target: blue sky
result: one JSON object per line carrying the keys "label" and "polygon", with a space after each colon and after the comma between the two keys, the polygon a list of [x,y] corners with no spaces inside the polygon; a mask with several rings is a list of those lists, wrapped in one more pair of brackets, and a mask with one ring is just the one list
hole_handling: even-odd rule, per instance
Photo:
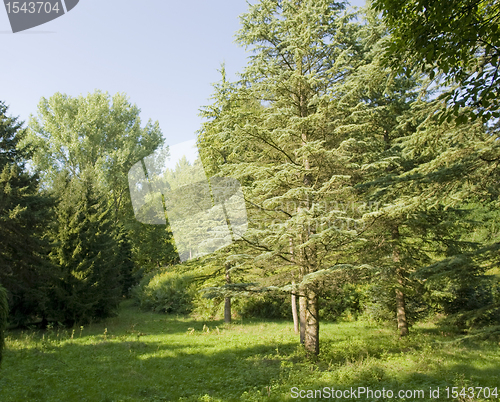
{"label": "blue sky", "polygon": [[[152,0],[133,1],[115,0],[80,0],[79,4],[67,14],[48,23],[27,31],[12,34],[6,12],[0,8],[0,51],[3,59],[0,65],[0,100],[5,101],[11,114],[26,121],[31,113],[36,113],[37,104],[42,96],[47,98],[58,91],[75,97],[98,89],[110,93],[123,92],[140,108],[143,124],[150,118],[159,122],[167,144],[172,145],[193,139],[202,121],[198,114],[199,107],[207,104],[212,91],[211,84],[219,80],[218,68],[223,61],[231,79],[244,68],[248,54],[234,43],[234,34],[239,28],[238,16],[247,10],[246,0],[192,0],[188,1]],[[364,0],[354,0],[351,4],[362,7]]]}

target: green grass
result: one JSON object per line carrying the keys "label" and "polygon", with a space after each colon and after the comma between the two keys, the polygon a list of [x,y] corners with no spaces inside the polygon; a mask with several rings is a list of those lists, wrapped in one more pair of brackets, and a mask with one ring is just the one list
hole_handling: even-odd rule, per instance
{"label": "green grass", "polygon": [[[414,327],[409,337],[399,340],[392,328],[379,327],[365,322],[326,323],[321,326],[321,355],[317,362],[307,361],[298,343],[291,323],[274,321],[244,321],[225,326],[222,322],[206,322],[142,312],[127,302],[122,305],[119,316],[105,322],[71,330],[54,328],[43,331],[12,331],[7,334],[6,347],[0,375],[0,401],[95,401],[292,401],[291,388],[307,389],[369,387],[373,390],[390,389],[395,390],[424,390],[428,401],[429,387],[440,387],[440,400],[447,400],[444,387],[500,387],[500,354],[498,341],[460,341],[459,335],[443,334],[431,324]],[[377,398],[357,398],[368,401]],[[485,400],[460,398],[455,400]]]}

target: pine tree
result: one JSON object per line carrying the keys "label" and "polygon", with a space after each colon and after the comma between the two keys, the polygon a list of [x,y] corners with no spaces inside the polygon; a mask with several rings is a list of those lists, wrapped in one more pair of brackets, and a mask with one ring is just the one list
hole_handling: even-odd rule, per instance
{"label": "pine tree", "polygon": [[[443,216],[446,212],[452,220],[455,215],[455,224],[448,223],[446,233],[442,233],[440,238],[436,237],[435,243],[441,245],[438,259],[428,266],[423,266],[414,274],[423,281],[428,292],[427,296],[449,313],[459,313],[450,307],[454,299],[456,304],[468,294],[470,299],[474,298],[480,282],[484,286],[491,287],[495,277],[486,274],[498,265],[499,238],[493,232],[476,240],[470,234],[487,225],[494,225],[495,219],[492,215],[481,212],[485,207],[493,209],[498,208],[498,171],[496,167],[499,149],[493,127],[478,120],[458,124],[454,121],[440,123],[428,117],[433,115],[439,106],[435,101],[426,104],[417,103],[413,109],[413,118],[423,115],[416,131],[401,143],[406,158],[420,161],[413,168],[400,177],[393,180],[391,187],[404,201],[400,206],[401,212],[408,213],[417,208],[436,211],[441,208]],[[499,304],[491,302],[494,297],[487,296],[475,307],[465,302],[460,309],[468,312],[468,322],[487,322],[495,310],[495,322],[499,322]],[[482,206],[474,212],[471,207],[478,202]],[[461,325],[465,326],[465,319],[459,319]]]}
{"label": "pine tree", "polygon": [[[243,45],[254,48],[255,53],[236,87],[223,81],[217,89],[215,105],[206,109],[206,117],[213,119],[203,126],[199,139],[200,147],[217,145],[218,153],[201,152],[202,156],[209,154],[219,167],[219,174],[238,179],[242,185],[249,208],[249,218],[253,225],[244,237],[251,250],[248,254],[253,255],[252,264],[264,267],[277,284],[281,284],[293,268],[299,273],[303,340],[307,352],[316,355],[319,351],[318,278],[339,262],[345,262],[340,250],[355,240],[357,234],[352,225],[356,219],[331,206],[333,202],[350,202],[352,195],[349,179],[351,165],[343,150],[345,135],[333,131],[331,122],[335,115],[331,102],[334,84],[344,78],[358,61],[359,51],[356,34],[356,25],[349,22],[350,16],[344,14],[344,4],[327,1],[279,1],[263,0],[250,7],[250,11],[241,17],[242,28],[238,34],[238,41]],[[290,249],[296,250],[292,261]],[[262,219],[259,225],[256,218]]]}
{"label": "pine tree", "polygon": [[95,186],[90,175],[85,175],[83,179],[66,177],[60,180],[59,201],[56,211],[56,220],[51,235],[53,243],[50,255],[53,262],[57,267],[59,278],[51,296],[51,314],[52,318],[70,325],[108,317],[114,313],[118,305],[122,289],[120,274],[120,265],[116,263],[119,253],[113,216],[108,205]]}
{"label": "pine tree", "polygon": [[168,227],[164,225],[150,225],[141,223],[137,221],[129,221],[126,226],[129,230],[130,238],[133,238],[132,247],[132,252],[134,265],[140,267],[139,271],[135,273],[148,272],[163,266],[173,265],[178,263],[178,257],[173,240],[172,234]]}
{"label": "pine tree", "polygon": [[[364,26],[371,34],[365,38],[380,37],[373,49],[373,61],[360,69],[346,85],[348,95],[340,102],[349,104],[349,98],[359,99],[361,93],[367,94],[365,101],[353,109],[348,124],[341,127],[352,132],[354,137],[360,138],[355,144],[356,148],[365,150],[360,160],[359,187],[369,199],[378,203],[381,207],[377,212],[377,221],[370,232],[373,246],[365,249],[368,262],[383,269],[386,279],[383,288],[396,293],[396,303],[398,326],[401,336],[408,333],[408,312],[406,306],[407,293],[418,291],[424,298],[422,281],[427,279],[426,288],[432,283],[426,265],[448,257],[471,252],[475,246],[460,235],[472,228],[463,207],[464,195],[479,188],[463,180],[464,172],[474,177],[471,181],[478,184],[485,181],[473,169],[485,164],[480,162],[476,149],[491,150],[491,137],[487,140],[482,122],[469,123],[461,126],[444,122],[439,123],[432,119],[440,106],[438,101],[426,99],[416,100],[416,90],[425,87],[414,78],[392,71],[384,66],[383,51],[391,40],[390,36],[379,36],[385,30],[384,25],[374,21],[373,12],[367,15],[372,22]],[[447,277],[456,277],[456,273],[469,270],[469,280],[474,270],[466,269],[464,264],[464,269],[453,273],[451,264]],[[443,278],[444,270],[435,270],[436,277]],[[442,268],[445,263],[441,262],[437,265]]]}
{"label": "pine tree", "polygon": [[47,222],[51,204],[51,200],[39,192],[38,180],[36,176],[27,173],[24,164],[28,156],[16,148],[24,132],[22,125],[17,119],[7,116],[7,107],[0,102],[0,281],[7,290],[12,323],[19,324],[35,321],[43,316],[48,300],[47,292],[53,277],[52,268],[46,256],[48,249],[48,245],[42,238],[44,229]]}
{"label": "pine tree", "polygon": [[130,296],[130,290],[137,282],[134,276],[134,266],[132,250],[132,245],[125,230],[121,224],[115,230],[115,237],[117,244],[117,248],[116,263],[119,268],[120,274],[121,295],[125,297]]}
{"label": "pine tree", "polygon": [[[401,126],[398,121],[406,115],[417,96],[419,84],[416,78],[398,74],[383,66],[382,51],[389,40],[386,28],[368,8],[360,38],[365,51],[363,62],[338,90],[340,95],[337,101],[339,107],[345,114],[335,122],[338,130],[347,133],[350,137],[350,152],[358,167],[353,175],[354,183],[359,190],[360,199],[372,206],[365,215],[367,225],[372,222],[365,235],[367,241],[360,250],[356,253],[361,260],[383,270],[390,281],[385,286],[386,291],[394,295],[394,307],[401,336],[408,335],[408,325],[406,303],[407,274],[411,266],[408,256],[408,249],[402,242],[411,234],[404,229],[408,224],[408,218],[394,211],[394,207],[399,201],[397,192],[384,192],[384,181],[388,178],[406,171],[411,163],[402,159],[400,149],[397,144],[398,140],[414,130],[411,125]],[[366,191],[363,183],[374,181],[371,191]]]}

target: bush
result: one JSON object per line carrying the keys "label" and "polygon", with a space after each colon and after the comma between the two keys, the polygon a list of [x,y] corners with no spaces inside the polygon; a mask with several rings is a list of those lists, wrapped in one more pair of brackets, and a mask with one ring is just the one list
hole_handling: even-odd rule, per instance
{"label": "bush", "polygon": [[[197,293],[193,302],[194,307],[192,312],[192,316],[196,319],[200,319],[205,321],[222,319],[224,316],[224,298],[204,298],[202,294]],[[235,299],[232,299],[232,314],[235,310]]]}
{"label": "bush", "polygon": [[341,318],[345,318],[350,317],[355,319],[362,313],[367,296],[366,293],[366,286],[364,286],[347,283],[333,291],[323,291],[322,296],[319,301],[319,313],[321,320],[330,321],[334,322]]}
{"label": "bush", "polygon": [[152,273],[144,277],[138,286],[133,289],[133,296],[142,309],[171,314],[189,314],[193,309],[193,303],[195,295],[195,290],[193,285],[191,276],[187,274],[183,275],[172,271],[163,270],[156,273]]}
{"label": "bush", "polygon": [[256,296],[244,299],[241,299],[241,304],[239,308],[239,314],[245,318],[253,318],[288,319],[292,319],[291,306],[291,297],[287,294],[267,294],[260,296]]}
{"label": "bush", "polygon": [[467,287],[457,289],[454,293],[455,298],[445,305],[445,312],[448,316],[442,323],[446,325],[452,325],[460,329],[478,328],[488,326],[496,326],[500,325],[500,280],[496,277],[487,277],[481,279]]}

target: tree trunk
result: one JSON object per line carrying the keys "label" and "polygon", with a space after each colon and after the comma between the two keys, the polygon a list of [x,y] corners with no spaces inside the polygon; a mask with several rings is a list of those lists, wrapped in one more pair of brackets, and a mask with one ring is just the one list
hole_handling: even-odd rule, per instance
{"label": "tree trunk", "polygon": [[[314,285],[307,285],[302,288],[300,292],[300,338],[308,355],[319,355],[319,327],[317,299],[317,295],[313,288]],[[302,251],[302,262],[304,270],[302,274],[313,273],[316,269],[316,250],[314,246],[310,246]],[[299,107],[299,115],[304,118],[309,115],[307,108],[308,107],[307,90],[303,88],[301,83],[299,83],[298,93]],[[309,159],[304,156],[303,165],[306,172],[303,178],[304,186],[309,188],[313,187],[311,175],[307,172],[311,169]],[[301,132],[302,147],[306,146],[308,142],[308,135],[306,131]],[[302,57],[300,56],[297,61],[297,69],[300,75],[304,75],[302,64]],[[309,240],[314,232],[314,228],[307,226],[305,241]],[[306,194],[307,199],[306,206],[307,210],[310,209],[314,200],[310,198],[310,193]],[[301,275],[301,281],[304,275]]]}
{"label": "tree trunk", "polygon": [[[296,300],[296,296],[295,291],[292,291],[291,298],[291,304],[293,320],[295,334],[299,334],[299,324],[297,310]],[[295,281],[292,281],[292,285],[294,288],[295,284]]]}
{"label": "tree trunk", "polygon": [[304,293],[305,289],[300,287],[299,292],[299,304],[300,326],[300,343],[303,344],[305,343],[306,325],[307,300]]}
{"label": "tree trunk", "polygon": [[397,280],[396,289],[396,301],[397,323],[399,333],[401,337],[408,335],[409,331],[406,316],[406,311],[404,289],[404,281],[403,270],[400,264],[400,255],[398,242],[400,237],[398,226],[397,225],[393,227],[392,234],[392,238],[394,242],[393,251],[393,261],[396,266],[396,282]]}
{"label": "tree trunk", "polygon": [[400,275],[398,279],[398,286],[400,286],[396,288],[396,296],[397,316],[397,320],[398,330],[401,336],[405,336],[409,334],[406,314],[405,299],[403,289],[403,282]]}
{"label": "tree trunk", "polygon": [[224,314],[224,322],[227,323],[231,323],[231,299],[230,297],[226,297],[225,299]]}
{"label": "tree trunk", "polygon": [[[231,323],[231,298],[229,297],[225,297],[224,316],[224,322],[227,323]],[[226,284],[231,284],[230,269],[231,268],[230,264],[226,264],[225,267],[225,276]]]}
{"label": "tree trunk", "polygon": [[[292,287],[293,289],[291,295],[291,304],[294,329],[295,334],[299,334],[299,325],[296,300],[295,287],[294,274],[292,271]],[[292,263],[292,265],[295,261],[294,256],[294,251],[292,238],[289,239],[290,256],[290,260]]]}
{"label": "tree trunk", "polygon": [[304,346],[308,355],[319,355],[319,321],[317,304],[318,298],[316,292],[309,288],[308,287],[307,292],[306,326]]}

